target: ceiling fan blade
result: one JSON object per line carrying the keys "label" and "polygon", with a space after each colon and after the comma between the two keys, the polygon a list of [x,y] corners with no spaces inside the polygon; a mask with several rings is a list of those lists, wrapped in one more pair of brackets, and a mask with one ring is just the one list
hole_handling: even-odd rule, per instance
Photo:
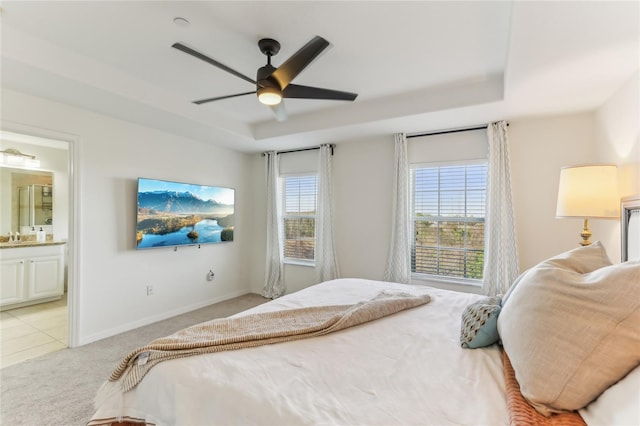
{"label": "ceiling fan blade", "polygon": [[284,99],[285,98],[320,99],[335,100],[354,101],[359,94],[354,93],[334,90],[300,85],[290,84],[282,91]]}
{"label": "ceiling fan blade", "polygon": [[250,78],[215,60],[210,58],[203,54],[196,51],[185,45],[181,43],[175,43],[171,46],[174,48],[197,58],[217,67],[223,70],[252,84],[256,84],[256,81]]}
{"label": "ceiling fan blade", "polygon": [[256,93],[256,91],[249,91],[251,92],[247,92],[236,94],[223,96],[212,98],[203,99],[194,101],[192,103],[200,105],[206,103],[220,100],[225,99],[242,96]]}
{"label": "ceiling fan blade", "polygon": [[277,121],[282,122],[287,120],[288,116],[287,112],[284,106],[284,102],[282,101],[278,104],[269,106],[269,107],[272,111],[274,114]]}
{"label": "ceiling fan blade", "polygon": [[329,46],[329,42],[320,36],[315,36],[314,38],[290,57],[270,75],[279,83],[281,89],[286,88],[293,79],[303,70],[324,50]]}

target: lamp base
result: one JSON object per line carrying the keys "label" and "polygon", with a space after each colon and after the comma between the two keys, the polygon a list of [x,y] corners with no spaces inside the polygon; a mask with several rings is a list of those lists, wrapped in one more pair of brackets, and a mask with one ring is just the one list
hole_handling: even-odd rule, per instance
{"label": "lamp base", "polygon": [[588,222],[588,218],[584,218],[584,226],[582,231],[580,234],[583,240],[580,243],[581,246],[586,246],[591,244],[590,238],[593,234],[589,231]]}

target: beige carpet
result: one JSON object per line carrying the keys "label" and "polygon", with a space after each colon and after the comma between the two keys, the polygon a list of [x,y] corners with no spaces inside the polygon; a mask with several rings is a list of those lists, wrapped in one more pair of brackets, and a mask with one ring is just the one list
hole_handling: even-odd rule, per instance
{"label": "beige carpet", "polygon": [[77,348],[63,350],[0,369],[0,425],[58,425],[62,426],[85,425],[93,413],[93,399],[99,387],[108,377],[124,356],[136,348],[145,344],[154,339],[168,335],[188,326],[216,318],[226,317],[270,300],[255,294],[249,294],[226,301]]}

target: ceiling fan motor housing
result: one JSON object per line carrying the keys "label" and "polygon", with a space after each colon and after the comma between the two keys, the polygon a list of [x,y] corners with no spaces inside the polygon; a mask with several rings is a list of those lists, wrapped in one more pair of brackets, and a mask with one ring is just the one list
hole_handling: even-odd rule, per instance
{"label": "ceiling fan motor housing", "polygon": [[257,84],[257,89],[260,89],[262,87],[272,87],[281,90],[281,88],[277,82],[272,78],[270,78],[271,74],[277,69],[270,64],[266,65],[258,69],[256,78]]}

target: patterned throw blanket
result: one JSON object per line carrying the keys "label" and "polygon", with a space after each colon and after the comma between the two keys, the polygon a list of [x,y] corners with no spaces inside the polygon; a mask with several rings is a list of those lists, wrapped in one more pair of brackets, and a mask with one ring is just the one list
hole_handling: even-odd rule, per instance
{"label": "patterned throw blanket", "polygon": [[216,319],[186,328],[169,336],[154,340],[149,344],[133,351],[125,357],[108,379],[111,382],[121,381],[121,391],[126,392],[135,387],[152,367],[163,361],[194,355],[246,348],[319,336],[347,328],[428,303],[431,299],[429,295],[413,295],[405,293],[392,293],[383,291],[372,299],[352,305],[320,306],[253,314],[232,318]]}

